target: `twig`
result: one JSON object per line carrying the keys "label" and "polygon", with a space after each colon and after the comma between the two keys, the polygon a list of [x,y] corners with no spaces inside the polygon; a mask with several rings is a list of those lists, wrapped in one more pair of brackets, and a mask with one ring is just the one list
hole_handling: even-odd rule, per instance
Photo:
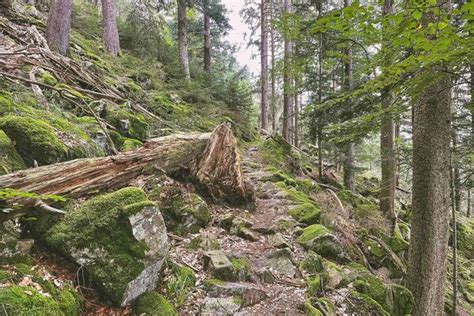
{"label": "twig", "polygon": [[338,197],[334,191],[328,188],[329,189],[326,189],[336,201],[338,204],[338,205],[343,212],[345,212],[345,209],[341,201]]}
{"label": "twig", "polygon": [[47,204],[41,200],[39,200],[33,205],[36,207],[37,207],[42,210],[48,212],[57,214],[61,214],[63,215],[67,213],[63,211],[53,207]]}

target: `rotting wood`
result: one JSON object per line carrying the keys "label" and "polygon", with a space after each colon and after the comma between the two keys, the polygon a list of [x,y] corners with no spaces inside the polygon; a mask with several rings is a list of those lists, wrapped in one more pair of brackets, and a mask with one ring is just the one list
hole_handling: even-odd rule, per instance
{"label": "rotting wood", "polygon": [[[138,176],[153,174],[154,170],[162,170],[170,174],[188,172],[187,178],[194,179],[214,197],[238,204],[248,201],[254,196],[248,192],[253,192],[248,185],[244,185],[235,138],[227,125],[221,124],[211,133],[199,133],[177,134],[151,139],[140,148],[136,150],[124,152],[114,156],[106,157],[80,159],[18,171],[18,172],[0,176],[0,188],[10,188],[42,195],[52,194],[70,198],[78,198],[126,186]],[[37,200],[21,200],[20,204],[24,205],[23,209],[34,206]],[[0,215],[0,222],[17,216],[16,211],[10,214]],[[193,164],[199,167],[196,169],[188,169]],[[221,165],[213,169],[216,163]]]}

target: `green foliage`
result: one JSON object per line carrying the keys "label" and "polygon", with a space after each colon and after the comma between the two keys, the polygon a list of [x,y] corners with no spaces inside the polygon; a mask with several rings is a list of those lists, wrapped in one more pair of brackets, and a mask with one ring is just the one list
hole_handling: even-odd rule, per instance
{"label": "green foliage", "polygon": [[176,306],[181,306],[184,302],[187,296],[190,291],[194,286],[196,282],[196,277],[194,273],[190,268],[179,265],[171,261],[171,266],[172,272],[171,276],[166,282],[167,294],[168,298],[174,302]]}
{"label": "green foliage", "polygon": [[133,302],[133,311],[134,315],[167,316],[177,316],[178,313],[173,305],[169,302],[163,296],[157,292],[151,291],[143,294]]}

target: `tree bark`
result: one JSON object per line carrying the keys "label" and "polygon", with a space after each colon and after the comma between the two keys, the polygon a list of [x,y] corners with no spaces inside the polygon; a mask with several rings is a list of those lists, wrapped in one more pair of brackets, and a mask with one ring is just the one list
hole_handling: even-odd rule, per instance
{"label": "tree bark", "polygon": [[[273,25],[270,24],[271,48],[271,100],[272,122],[272,130],[275,132],[278,126],[277,115],[277,107],[276,100],[277,102],[276,89],[276,73],[275,68],[276,64],[275,49],[275,31]],[[270,0],[271,9],[270,18],[273,23],[274,17],[274,0]]]}
{"label": "tree bark", "polygon": [[[144,146],[136,150],[125,152],[115,156],[107,157],[79,159],[61,163],[23,170],[15,173],[0,176],[0,188],[10,188],[42,195],[53,194],[71,198],[83,197],[103,191],[115,189],[126,186],[138,176],[151,174],[157,170],[162,170],[169,174],[179,173],[187,169],[187,173],[207,190],[210,195],[217,199],[227,199],[236,204],[249,202],[253,199],[252,190],[244,184],[240,164],[240,159],[237,149],[236,141],[230,129],[224,124],[217,127],[213,133],[201,133],[179,134],[167,136],[149,140]],[[18,215],[14,213],[0,215],[0,222],[5,221]],[[34,206],[39,200],[25,200],[21,202],[25,207]]]}
{"label": "tree bark", "polygon": [[56,0],[51,7],[48,17],[47,23],[46,36],[49,48],[54,51],[58,52],[63,55],[66,55],[69,48],[69,43],[70,23],[72,11],[73,0]]}
{"label": "tree bark", "polygon": [[[350,142],[345,145],[344,152],[343,171],[344,169],[344,184],[347,190],[350,190],[351,192],[355,192],[355,142]],[[346,49],[346,54],[344,62],[344,85],[347,92],[352,91],[353,81],[353,77],[352,52],[351,48]],[[344,0],[344,6],[347,7],[351,6],[353,0]]]}
{"label": "tree bark", "polygon": [[[389,111],[391,107],[392,100],[391,87],[385,87],[381,92],[382,105],[384,110],[386,111],[382,119],[380,139],[381,171],[380,196],[380,201],[379,205],[381,211],[390,222],[393,230],[395,226],[396,217],[395,212],[396,173],[397,165],[395,142],[395,126],[393,120]],[[384,36],[384,44],[386,51],[384,59],[384,66],[390,66],[392,59],[388,47],[389,39]],[[393,13],[393,0],[385,0],[383,7],[383,15],[387,16]]]}
{"label": "tree bark", "polygon": [[300,108],[299,95],[298,91],[299,87],[299,81],[295,76],[294,83],[294,132],[294,145],[295,147],[299,147],[299,124]]}
{"label": "tree bark", "polygon": [[261,63],[261,74],[260,78],[261,86],[261,131],[265,132],[268,131],[268,66],[268,22],[267,13],[268,7],[268,0],[261,0],[261,41],[260,45]]}
{"label": "tree bark", "polygon": [[[284,88],[283,105],[283,129],[282,133],[285,140],[287,140],[291,145],[291,133],[292,125],[291,127],[292,115],[292,96],[291,91],[292,89],[291,84],[292,82],[290,74],[290,64],[292,52],[292,46],[288,34],[285,34],[284,43],[284,67],[283,80]],[[284,13],[287,14],[290,12],[291,0],[284,0]]]}
{"label": "tree bark", "polygon": [[204,70],[207,74],[211,72],[211,25],[209,11],[209,0],[205,0],[203,1],[204,11],[204,31],[203,38],[204,46],[203,50],[204,60]]}
{"label": "tree bark", "polygon": [[102,5],[103,25],[103,38],[105,45],[106,50],[112,55],[116,56],[120,54],[120,49],[119,36],[117,24],[116,19],[116,5],[115,0],[101,0]]}
{"label": "tree bark", "polygon": [[178,38],[179,56],[179,60],[182,74],[187,81],[191,80],[190,79],[190,74],[188,53],[188,49],[187,26],[187,0],[177,0],[178,6]]}
{"label": "tree bark", "polygon": [[[408,274],[408,283],[415,299],[415,306],[414,315],[444,315],[444,307],[449,214],[451,205],[450,196],[450,114],[451,101],[450,80],[447,74],[430,69],[426,69],[421,75],[431,83],[423,92],[413,110],[413,183],[411,233],[409,253]],[[439,3],[442,9],[443,4]]]}

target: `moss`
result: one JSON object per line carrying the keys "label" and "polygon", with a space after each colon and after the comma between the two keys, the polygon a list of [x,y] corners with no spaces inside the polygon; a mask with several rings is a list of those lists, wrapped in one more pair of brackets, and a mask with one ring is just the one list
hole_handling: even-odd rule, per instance
{"label": "moss", "polygon": [[470,259],[474,259],[474,219],[469,219],[462,223],[457,223],[457,242],[458,248],[463,254],[466,258]]}
{"label": "moss", "polygon": [[25,164],[21,156],[19,155],[9,137],[0,129],[0,175],[12,172],[26,168]]}
{"label": "moss", "polygon": [[128,138],[123,138],[123,142],[120,148],[123,151],[127,151],[132,150],[136,148],[141,147],[143,144],[140,140]]}
{"label": "moss", "polygon": [[173,262],[171,264],[172,272],[171,276],[167,281],[166,285],[167,289],[167,297],[175,302],[178,307],[184,302],[189,292],[194,286],[196,282],[196,277],[194,273],[190,268],[179,265]]}
{"label": "moss", "polygon": [[327,236],[331,234],[330,230],[325,227],[325,226],[318,224],[314,224],[312,225],[307,227],[303,229],[303,233],[302,234],[298,239],[297,241],[304,246],[307,246],[316,239],[321,238]]}
{"label": "moss", "polygon": [[233,267],[233,272],[235,275],[235,279],[239,281],[245,281],[249,279],[252,273],[251,266],[247,259],[245,258],[230,258],[230,261]]}
{"label": "moss", "polygon": [[9,282],[13,276],[12,275],[9,271],[3,270],[0,269],[0,283]]}
{"label": "moss", "polygon": [[[120,109],[107,111],[106,120],[119,130],[122,135],[126,137],[140,140],[144,140],[148,138],[149,130],[149,124],[147,120],[143,115],[139,114],[133,113],[125,108]],[[120,122],[127,121],[128,123],[128,128],[124,130],[123,123]]]}
{"label": "moss", "polygon": [[41,81],[46,84],[53,86],[55,86],[58,82],[58,80],[48,71],[41,71],[39,76]]}
{"label": "moss", "polygon": [[212,286],[214,285],[219,286],[223,286],[227,283],[226,282],[219,279],[213,278],[209,279],[206,279],[204,282],[205,285],[208,286]]}
{"label": "moss", "polygon": [[333,235],[329,229],[322,225],[318,224],[314,224],[303,229],[301,236],[296,241],[301,244],[305,249],[312,250],[317,253],[326,258],[340,262],[348,261],[348,257],[344,249],[341,244],[338,240],[336,236]]}
{"label": "moss", "polygon": [[148,200],[142,189],[130,187],[108,194],[96,197],[86,202],[78,209],[67,214],[64,219],[53,227],[48,233],[46,241],[49,246],[68,256],[77,251],[90,251],[94,249],[103,253],[85,266],[102,291],[108,295],[111,300],[118,304],[122,300],[122,295],[129,281],[134,279],[144,270],[144,264],[139,259],[145,257],[146,246],[135,239],[129,227],[127,218],[143,209],[142,208],[155,205]]}
{"label": "moss", "polygon": [[385,243],[390,246],[391,249],[396,253],[403,251],[407,251],[409,247],[409,243],[404,239],[397,225],[393,235],[391,236],[383,235],[382,238]]}
{"label": "moss", "polygon": [[385,256],[385,253],[381,246],[376,242],[370,239],[366,239],[365,238],[364,243],[369,251],[370,255],[376,258],[381,258]]}
{"label": "moss", "polygon": [[383,308],[380,304],[369,296],[355,291],[352,291],[348,297],[352,304],[350,306],[352,312],[356,315],[373,315],[390,316],[390,314],[385,310]]}
{"label": "moss", "polygon": [[336,309],[334,304],[328,298],[322,297],[314,301],[313,304],[318,310],[322,312],[322,314],[328,316],[332,315],[336,315]]}
{"label": "moss", "polygon": [[306,271],[307,273],[314,274],[322,272],[324,268],[321,256],[316,253],[312,251],[309,251],[305,258],[304,258],[300,264],[300,270]]}
{"label": "moss", "polygon": [[56,88],[61,89],[70,96],[78,98],[84,100],[89,100],[90,98],[82,94],[78,91],[67,84],[63,83],[60,83],[56,85]]}
{"label": "moss", "polygon": [[306,284],[307,282],[308,287],[307,291],[310,296],[317,296],[322,292],[324,279],[322,274],[317,274],[319,275],[312,276],[306,279]]}
{"label": "moss", "polygon": [[321,211],[315,204],[311,203],[306,203],[299,205],[289,211],[289,214],[298,221],[310,225],[319,223],[319,222],[321,215]]}
{"label": "moss", "polygon": [[53,163],[64,159],[67,155],[67,148],[59,139],[56,134],[54,129],[47,123],[43,121],[30,118],[15,116],[5,116],[0,119],[0,127],[15,143],[15,148],[28,166],[33,166],[34,159],[41,165]]}
{"label": "moss", "polygon": [[133,311],[134,315],[145,315],[168,316],[173,316],[178,315],[176,308],[160,294],[157,292],[153,291],[151,292],[147,292],[141,295],[133,304]]}
{"label": "moss", "polygon": [[304,304],[304,308],[308,316],[324,316],[324,314],[312,305],[310,301],[306,301]]}
{"label": "moss", "polygon": [[353,284],[355,289],[362,294],[366,294],[372,298],[379,303],[384,304],[385,302],[385,286],[383,282],[375,276],[371,275],[367,275],[365,276],[356,278]]}

